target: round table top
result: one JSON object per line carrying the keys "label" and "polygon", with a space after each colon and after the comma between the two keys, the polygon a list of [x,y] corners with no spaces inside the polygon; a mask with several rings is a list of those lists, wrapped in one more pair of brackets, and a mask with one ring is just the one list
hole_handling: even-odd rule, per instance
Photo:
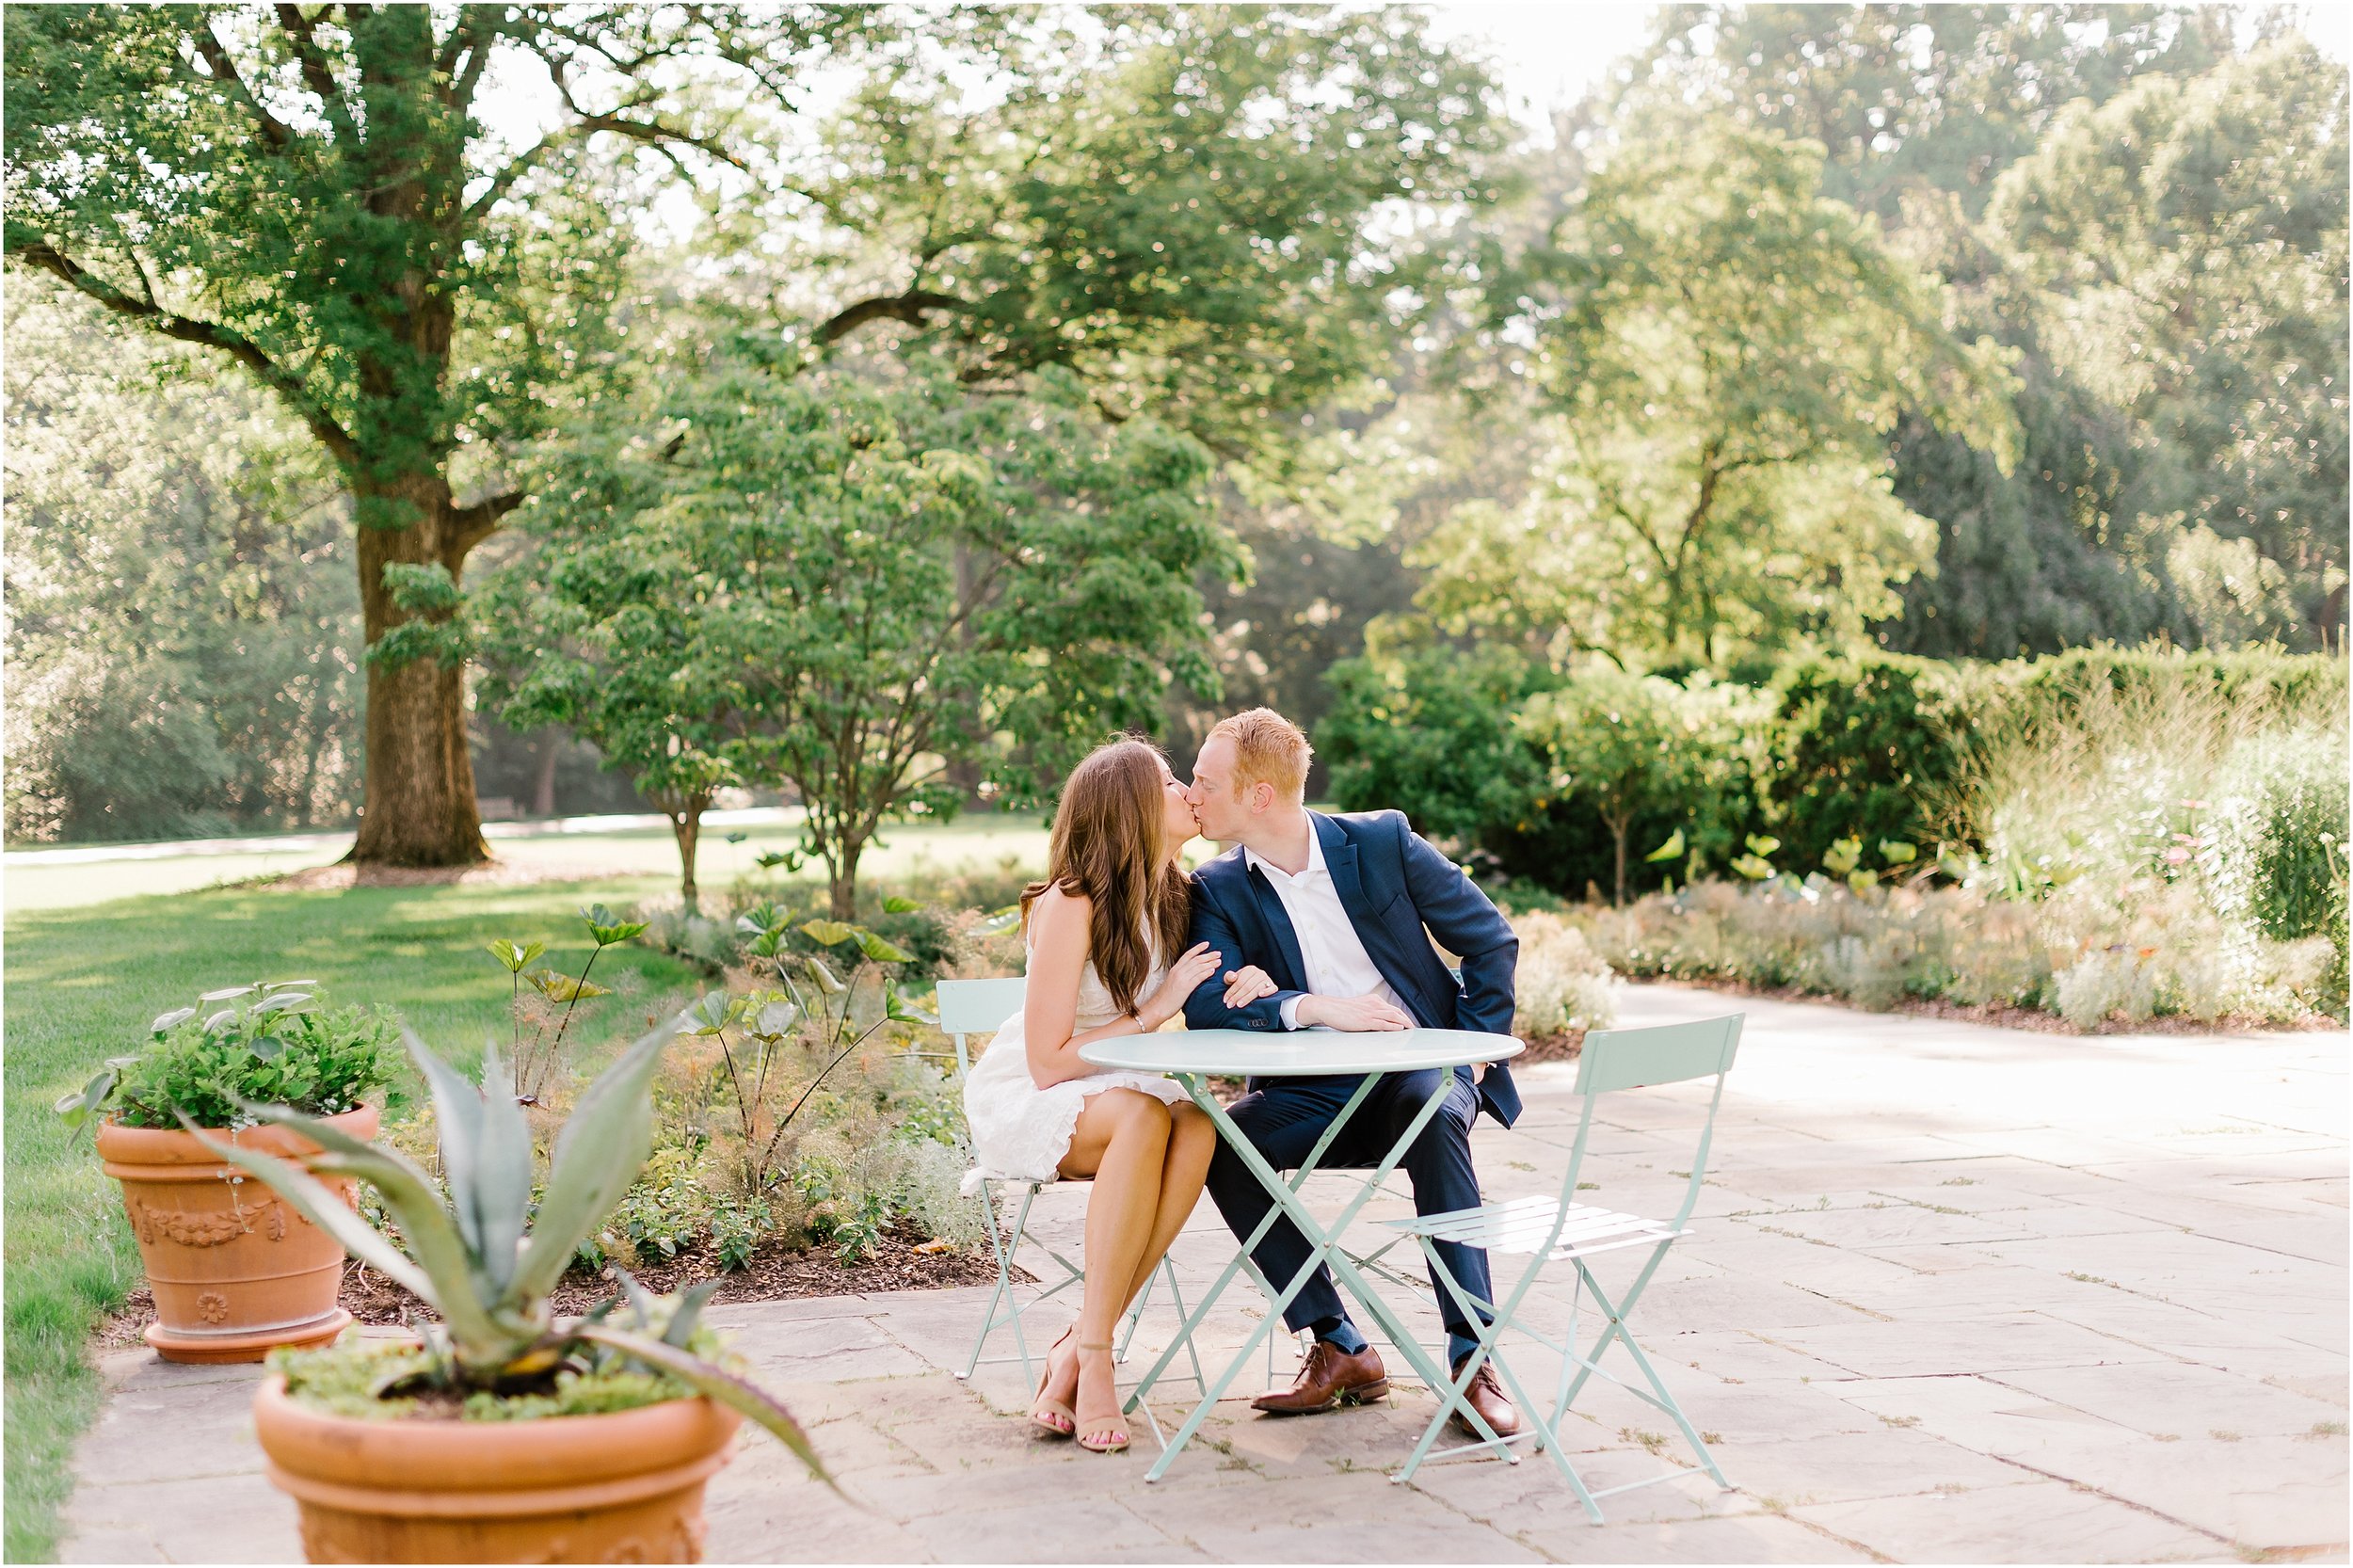
{"label": "round table top", "polygon": [[1151,1072],[1186,1072],[1251,1077],[1305,1077],[1420,1070],[1501,1061],[1526,1049],[1517,1038],[1481,1032],[1417,1028],[1404,1031],[1345,1032],[1319,1029],[1265,1033],[1233,1029],[1153,1032],[1096,1041],[1079,1048],[1081,1059],[1099,1067]]}

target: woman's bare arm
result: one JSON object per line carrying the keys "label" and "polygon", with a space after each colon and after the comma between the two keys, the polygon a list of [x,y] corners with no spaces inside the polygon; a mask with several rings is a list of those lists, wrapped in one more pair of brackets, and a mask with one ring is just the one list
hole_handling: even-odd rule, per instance
{"label": "woman's bare arm", "polygon": [[1074,1036],[1078,993],[1088,953],[1091,902],[1053,887],[1032,905],[1030,958],[1024,1013],[1024,1034],[1028,1064],[1033,1081],[1041,1089],[1091,1075],[1099,1070],[1079,1057],[1079,1048],[1095,1041],[1154,1032],[1173,1016],[1183,996],[1220,961],[1217,955],[1193,950],[1176,967],[1187,977],[1182,991],[1173,986],[1176,972],[1124,1016]]}

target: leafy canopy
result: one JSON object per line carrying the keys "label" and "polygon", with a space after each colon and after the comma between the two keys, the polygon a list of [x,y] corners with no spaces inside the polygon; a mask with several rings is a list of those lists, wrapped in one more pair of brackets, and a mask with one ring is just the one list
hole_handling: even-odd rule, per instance
{"label": "leafy canopy", "polygon": [[1945,328],[1945,289],[1890,250],[1873,221],[1821,195],[1820,148],[1757,132],[1711,126],[1682,140],[1628,145],[1594,178],[1546,249],[1536,256],[1517,312],[1537,342],[1530,371],[1560,420],[1550,485],[1522,512],[1463,508],[1419,555],[1433,572],[1424,602],[1452,622],[1510,625],[1615,658],[1711,664],[1743,648],[1771,648],[1809,637],[1849,638],[1895,607],[1891,585],[1932,560],[1933,526],[1891,497],[1885,436],[1907,409],[1917,409],[2009,462],[2014,438],[2001,350],[1989,341],[1963,342]]}
{"label": "leafy canopy", "polygon": [[953,809],[951,764],[980,763],[1010,796],[1031,797],[1107,729],[1150,725],[1171,673],[1206,684],[1195,568],[1232,569],[1233,556],[1208,503],[1210,456],[1198,443],[1148,419],[1106,424],[1067,373],[1041,374],[1030,397],[975,396],[940,376],[883,386],[827,372],[788,377],[747,341],[698,376],[660,388],[639,425],[599,425],[568,450],[542,488],[543,544],[484,599],[484,654],[509,723],[568,723],[653,788],[676,790],[721,779],[793,789],[808,807],[807,845],[829,864],[840,915],[861,851],[890,816]]}

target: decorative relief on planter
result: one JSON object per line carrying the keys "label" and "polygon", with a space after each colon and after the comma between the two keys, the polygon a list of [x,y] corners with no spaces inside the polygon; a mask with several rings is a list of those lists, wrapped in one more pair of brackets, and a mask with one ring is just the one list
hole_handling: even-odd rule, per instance
{"label": "decorative relief on planter", "polygon": [[183,1246],[205,1248],[222,1245],[257,1229],[271,1240],[283,1240],[289,1230],[288,1212],[275,1197],[258,1206],[237,1209],[193,1212],[152,1208],[139,1198],[132,1197],[125,1202],[140,1241],[151,1244],[165,1240]]}
{"label": "decorative relief on planter", "polygon": [[200,1296],[198,1304],[200,1316],[204,1322],[217,1324],[225,1322],[229,1315],[229,1303],[227,1297],[217,1292],[207,1291]]}

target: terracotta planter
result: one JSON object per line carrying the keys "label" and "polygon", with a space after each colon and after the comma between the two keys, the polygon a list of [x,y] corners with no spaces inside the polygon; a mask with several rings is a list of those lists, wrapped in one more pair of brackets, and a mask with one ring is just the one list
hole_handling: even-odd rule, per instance
{"label": "terracotta planter", "polygon": [[504,1422],[349,1419],[306,1408],[286,1395],[283,1378],[271,1377],[258,1389],[252,1408],[271,1482],[298,1500],[304,1553],[312,1562],[696,1562],[704,1555],[704,1484],[728,1459],[728,1446],[742,1417],[700,1397],[615,1414]]}
{"label": "terracotta planter", "polygon": [[[234,1137],[239,1146],[294,1158],[319,1152],[317,1145],[286,1128],[207,1129],[202,1132],[126,1128],[108,1121],[101,1124],[96,1143],[106,1174],[120,1181],[156,1306],[158,1321],[145,1330],[148,1342],[167,1360],[207,1363],[260,1361],[272,1347],[317,1345],[333,1340],[352,1320],[337,1304],[345,1254],[341,1246],[267,1188],[219,1158],[213,1147]],[[364,1106],[327,1120],[354,1138],[372,1139],[379,1128],[377,1110]],[[354,1183],[344,1178],[328,1180],[351,1202]]]}

